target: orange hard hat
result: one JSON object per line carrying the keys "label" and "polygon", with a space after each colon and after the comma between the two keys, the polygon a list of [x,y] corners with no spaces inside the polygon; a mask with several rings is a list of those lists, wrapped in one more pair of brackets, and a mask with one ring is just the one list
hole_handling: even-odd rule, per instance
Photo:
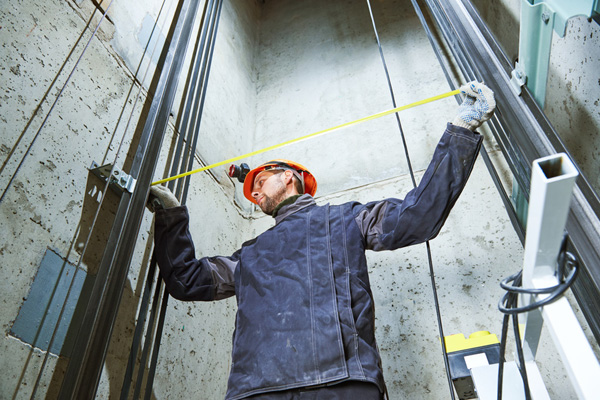
{"label": "orange hard hat", "polygon": [[265,170],[277,169],[284,170],[290,170],[295,173],[294,175],[303,183],[304,193],[299,194],[309,194],[313,197],[317,189],[317,183],[314,177],[305,167],[298,163],[289,160],[281,159],[275,159],[260,165],[248,172],[244,180],[243,191],[246,198],[250,201],[256,204],[256,200],[252,197],[252,191],[254,183],[254,180],[257,174]]}

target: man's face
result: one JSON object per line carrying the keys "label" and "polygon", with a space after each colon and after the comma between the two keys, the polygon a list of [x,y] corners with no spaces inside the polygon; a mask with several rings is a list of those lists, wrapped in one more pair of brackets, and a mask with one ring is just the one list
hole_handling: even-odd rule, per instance
{"label": "man's face", "polygon": [[268,215],[272,215],[273,211],[278,204],[286,198],[286,187],[282,179],[283,174],[279,171],[275,172],[271,171],[263,171],[255,176],[252,195],[263,212]]}

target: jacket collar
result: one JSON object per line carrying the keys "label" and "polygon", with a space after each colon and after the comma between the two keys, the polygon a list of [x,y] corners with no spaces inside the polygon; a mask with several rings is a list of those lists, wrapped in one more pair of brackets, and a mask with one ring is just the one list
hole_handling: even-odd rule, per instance
{"label": "jacket collar", "polygon": [[312,196],[308,194],[304,194],[296,199],[296,201],[291,204],[286,205],[279,209],[277,214],[275,218],[276,224],[278,224],[284,219],[288,216],[309,206],[317,204]]}

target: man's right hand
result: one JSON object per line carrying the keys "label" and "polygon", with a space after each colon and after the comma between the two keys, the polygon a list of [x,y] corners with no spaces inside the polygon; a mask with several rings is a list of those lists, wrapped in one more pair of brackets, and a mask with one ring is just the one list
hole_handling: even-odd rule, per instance
{"label": "man's right hand", "polygon": [[181,206],[178,200],[175,196],[166,186],[157,185],[150,187],[150,192],[147,204],[148,209],[152,212],[154,212],[158,209],[162,208],[163,209]]}

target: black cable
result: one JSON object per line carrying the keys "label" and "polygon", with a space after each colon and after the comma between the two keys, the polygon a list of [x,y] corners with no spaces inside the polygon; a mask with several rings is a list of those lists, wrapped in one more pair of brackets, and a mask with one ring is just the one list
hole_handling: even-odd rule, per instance
{"label": "black cable", "polygon": [[92,40],[95,36],[99,28],[101,23],[107,15],[109,9],[112,4],[113,0],[111,0],[91,35],[83,50],[72,69],[54,101],[32,140],[22,157],[16,169],[12,175],[4,191],[0,197],[0,203],[2,202],[12,183],[30,152],[41,131],[44,127],[58,101],[61,97],[67,85],[70,81],[81,60],[85,54]]}
{"label": "black cable", "polygon": [[[168,292],[165,287],[163,294],[160,313],[155,337],[154,348],[152,354],[151,362],[147,379],[145,392],[144,396],[144,400],[150,400],[151,398],[153,384],[156,370],[162,334],[166,313],[168,300],[170,296]],[[162,283],[162,279],[160,282]]]}
{"label": "black cable", "polygon": [[[369,11],[379,51],[386,77],[391,97],[393,108],[398,108],[395,100],[394,92],[382,48],[371,7],[370,0],[367,0]],[[398,112],[393,115],[395,115],[400,133],[410,174],[413,185],[415,187],[417,186],[413,171],[411,162],[405,137],[401,123]]]}
{"label": "black cable", "polygon": [[152,341],[153,327],[155,323],[158,306],[158,301],[162,287],[162,279],[158,279],[155,289],[152,304],[151,310],[145,337],[144,344],[141,355],[140,363],[133,396],[133,400],[139,399],[144,374],[145,370],[144,370],[148,356],[150,345]]}
{"label": "black cable", "polygon": [[[522,270],[515,274],[505,279],[500,283],[501,287],[507,291],[500,301],[498,307],[501,312],[512,315],[531,311],[553,302],[557,300],[572,285],[578,274],[577,261],[573,254],[567,252],[565,257],[567,258],[566,264],[573,266],[567,277],[561,277],[565,280],[553,287],[536,289],[519,287]],[[525,306],[517,307],[510,307],[508,301],[511,294],[551,294],[543,299]],[[515,282],[511,286],[509,282]]]}
{"label": "black cable", "polygon": [[[557,274],[558,284],[547,288],[522,288],[522,270],[506,278],[501,283],[501,287],[508,292],[503,296],[498,305],[499,309],[504,315],[500,351],[498,378],[497,399],[502,400],[503,366],[506,346],[509,317],[513,316],[513,326],[519,362],[519,370],[523,380],[525,395],[527,400],[531,398],[523,351],[518,325],[518,314],[532,311],[552,303],[560,298],[564,293],[574,282],[578,274],[578,260],[573,254],[567,251],[568,235],[564,235],[557,261]],[[549,294],[545,298],[520,307],[518,305],[518,298],[520,294],[536,295],[543,294]]]}
{"label": "black cable", "polygon": [[531,400],[531,396],[526,367],[522,343],[520,339],[519,324],[518,317],[517,313],[512,315],[513,323],[513,332],[515,336],[516,340],[515,341],[517,350],[517,354],[520,366],[519,370],[522,378],[525,395],[526,400]]}
{"label": "black cable", "polygon": [[[442,323],[434,271],[431,250],[429,242],[427,240],[426,247],[431,281],[440,338],[444,363],[450,392],[452,400],[455,399],[453,384],[452,382]],[[367,0],[367,3],[374,31],[386,77],[394,109],[397,107],[395,99],[394,92],[386,63],[371,7],[370,0]],[[414,187],[417,186],[410,158],[407,144],[398,113],[395,113],[396,118],[403,145],[411,179]]]}

